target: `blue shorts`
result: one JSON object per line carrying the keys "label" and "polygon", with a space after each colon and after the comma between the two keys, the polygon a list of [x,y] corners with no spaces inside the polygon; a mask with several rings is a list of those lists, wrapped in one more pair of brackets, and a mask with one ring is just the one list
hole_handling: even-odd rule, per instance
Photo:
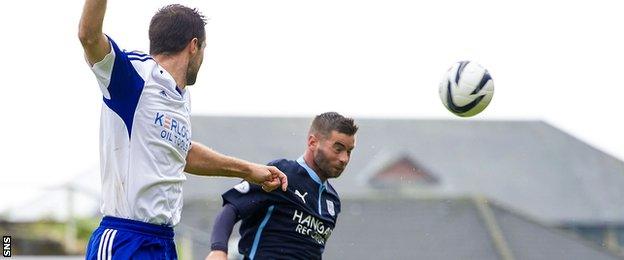
{"label": "blue shorts", "polygon": [[125,259],[177,259],[177,255],[173,238],[174,236],[173,228],[166,226],[161,226],[133,220],[105,216],[102,220],[99,227],[93,232],[88,245],[85,259],[94,260]]}

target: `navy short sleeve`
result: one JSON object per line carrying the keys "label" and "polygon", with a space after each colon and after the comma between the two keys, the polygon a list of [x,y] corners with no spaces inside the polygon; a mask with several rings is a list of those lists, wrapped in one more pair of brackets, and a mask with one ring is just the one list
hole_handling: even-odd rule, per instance
{"label": "navy short sleeve", "polygon": [[[243,181],[236,185],[222,195],[224,205],[228,203],[233,205],[236,208],[239,218],[244,219],[259,211],[266,209],[275,200],[272,192],[266,192],[258,185],[250,183],[246,181]],[[277,160],[267,163],[268,166],[278,166],[281,160]]]}
{"label": "navy short sleeve", "polygon": [[265,208],[270,204],[271,200],[270,193],[263,191],[259,185],[251,184],[247,181],[243,181],[226,192],[222,195],[223,201],[223,205],[230,204],[235,207],[238,215],[242,220],[249,217],[256,212]]}

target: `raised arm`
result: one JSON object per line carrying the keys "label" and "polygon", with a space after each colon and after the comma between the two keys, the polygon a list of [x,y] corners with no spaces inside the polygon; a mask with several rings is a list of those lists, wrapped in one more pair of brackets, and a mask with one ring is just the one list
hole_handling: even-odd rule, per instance
{"label": "raised arm", "polygon": [[86,0],[85,3],[80,21],[78,36],[83,47],[87,59],[90,65],[92,65],[102,60],[111,50],[111,48],[107,38],[102,31],[103,21],[105,15],[107,0]]}
{"label": "raised arm", "polygon": [[287,179],[286,175],[274,166],[268,166],[252,163],[239,159],[223,155],[197,142],[192,142],[191,148],[187,154],[185,172],[197,175],[208,176],[214,176],[237,177],[244,179],[252,183],[261,185],[263,190],[267,191],[271,191],[281,186],[283,191],[286,191],[287,185]]}

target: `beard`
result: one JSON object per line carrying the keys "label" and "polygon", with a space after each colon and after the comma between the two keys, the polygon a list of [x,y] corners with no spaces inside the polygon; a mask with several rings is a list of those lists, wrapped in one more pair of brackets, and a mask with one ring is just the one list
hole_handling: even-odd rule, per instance
{"label": "beard", "polygon": [[187,68],[186,83],[187,86],[194,85],[196,82],[197,76],[203,60],[201,56],[196,56],[190,60]]}
{"label": "beard", "polygon": [[316,154],[314,157],[314,161],[317,166],[322,173],[327,179],[331,178],[335,178],[339,177],[344,170],[346,165],[340,166],[342,165],[332,165],[326,154],[325,154],[323,150],[319,149],[318,149]]}
{"label": "beard", "polygon": [[189,86],[195,85],[195,81],[197,81],[197,73],[193,74],[187,74],[186,77],[186,85]]}
{"label": "beard", "polygon": [[196,81],[197,77],[198,71],[194,71],[190,70],[187,73],[186,81],[186,85],[189,86],[194,85]]}

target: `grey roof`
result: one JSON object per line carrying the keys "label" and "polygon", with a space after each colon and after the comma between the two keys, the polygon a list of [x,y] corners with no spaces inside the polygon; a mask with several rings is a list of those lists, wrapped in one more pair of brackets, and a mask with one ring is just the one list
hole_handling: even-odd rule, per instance
{"label": "grey roof", "polygon": [[[450,195],[481,194],[545,222],[556,223],[623,223],[624,219],[624,163],[541,121],[506,121],[363,119],[355,119],[360,126],[357,138],[357,145],[349,165],[341,177],[331,182],[343,198],[365,196],[388,192],[376,190],[366,183],[366,175],[398,156],[408,156],[440,180],[437,187],[418,187],[408,192]],[[305,149],[306,134],[311,118],[209,117],[193,117],[193,138],[223,153],[256,162],[263,163],[279,158],[297,159]],[[230,179],[209,180],[191,175],[185,185],[185,195],[186,199],[201,198],[214,198],[238,181]]]}
{"label": "grey roof", "polygon": [[499,206],[494,205],[492,208],[498,224],[508,244],[513,245],[509,247],[515,259],[616,259],[617,257],[598,245],[594,243],[568,231],[564,231],[560,229],[546,228],[528,218],[523,217]]}
{"label": "grey roof", "polygon": [[490,238],[479,218],[479,214],[474,206],[466,201],[442,200],[422,200],[418,201],[400,200],[381,200],[373,201],[358,200],[345,203],[346,208],[340,216],[339,222],[328,243],[324,256],[328,259],[485,259],[498,259],[498,253],[494,247]]}
{"label": "grey roof", "polygon": [[[491,213],[493,221],[488,222],[484,216],[483,209],[478,206],[483,201],[463,198],[449,199],[425,199],[393,198],[388,197],[372,199],[343,199],[343,209],[336,228],[328,242],[323,257],[327,259],[501,259],[502,249],[495,246],[495,240],[491,230],[492,226],[496,227],[502,235],[499,240],[504,241],[506,249],[514,259],[618,259],[618,257],[569,233],[538,224],[495,204],[487,203],[483,204]],[[185,205],[183,221],[176,229],[178,239],[185,236],[192,242],[193,257],[199,259],[207,255],[210,249],[209,237],[215,215],[221,205],[218,201],[194,200]],[[230,244],[230,250],[236,250],[235,245]],[[232,235],[238,237],[237,227]]]}

